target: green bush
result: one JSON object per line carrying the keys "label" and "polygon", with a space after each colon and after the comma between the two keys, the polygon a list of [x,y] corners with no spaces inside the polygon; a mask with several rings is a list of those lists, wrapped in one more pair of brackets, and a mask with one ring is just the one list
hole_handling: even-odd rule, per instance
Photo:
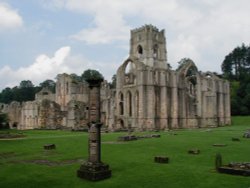
{"label": "green bush", "polygon": [[2,114],[4,113],[0,114],[0,129],[9,129],[8,118],[7,114]]}

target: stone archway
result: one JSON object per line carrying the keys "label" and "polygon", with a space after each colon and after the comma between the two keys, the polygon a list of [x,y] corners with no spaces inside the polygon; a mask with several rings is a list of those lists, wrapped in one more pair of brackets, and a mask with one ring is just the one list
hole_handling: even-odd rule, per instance
{"label": "stone archway", "polygon": [[123,119],[118,119],[118,127],[121,129],[125,129],[125,127]]}
{"label": "stone archway", "polygon": [[17,129],[18,127],[18,122],[14,122],[12,125],[12,129],[13,128]]}

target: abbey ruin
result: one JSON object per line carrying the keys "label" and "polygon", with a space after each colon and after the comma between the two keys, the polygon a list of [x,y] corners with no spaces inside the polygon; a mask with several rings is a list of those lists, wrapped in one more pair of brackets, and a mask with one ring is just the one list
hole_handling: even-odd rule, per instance
{"label": "abbey ruin", "polygon": [[[231,124],[230,109],[230,89],[229,82],[220,78],[211,72],[200,72],[192,60],[188,59],[183,59],[176,71],[171,69],[167,61],[167,55],[166,40],[164,30],[159,31],[157,28],[151,25],[146,25],[142,27],[131,31],[130,47],[129,58],[124,61],[118,69],[116,74],[117,80],[115,89],[111,89],[108,83],[104,81],[101,87],[101,120],[108,130],[113,131],[124,129],[141,130],[160,130],[186,128],[214,127]],[[77,81],[67,74],[59,74],[56,84],[56,92],[54,93],[45,88],[36,94],[36,100],[22,103],[14,102],[8,105],[6,104],[0,104],[0,111],[9,114],[11,128],[15,127],[18,129],[37,129],[41,128],[52,129],[72,129],[77,130],[86,128],[88,113],[88,86],[86,82]]]}

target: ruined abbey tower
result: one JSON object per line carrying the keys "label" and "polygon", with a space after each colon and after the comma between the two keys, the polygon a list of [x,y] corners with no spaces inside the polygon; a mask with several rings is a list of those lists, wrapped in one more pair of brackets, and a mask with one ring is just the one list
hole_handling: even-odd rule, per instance
{"label": "ruined abbey tower", "polygon": [[[177,70],[172,70],[169,65],[167,59],[167,51],[165,34],[164,30],[159,30],[155,27],[151,25],[146,25],[142,27],[131,31],[129,58],[124,61],[117,70],[116,76],[117,80],[115,89],[110,89],[109,85],[106,81],[102,83],[101,92],[101,120],[108,130],[112,131],[121,130],[160,130],[186,128],[214,127],[231,124],[230,109],[230,91],[229,82],[220,78],[211,72],[200,72],[193,61],[190,59],[182,59]],[[54,94],[44,89],[36,95],[36,100],[27,102],[21,104],[14,102],[9,105],[1,105],[0,111],[9,113],[11,127],[16,127],[20,129],[47,128],[57,128],[80,129],[86,127],[88,113],[88,86],[86,82],[73,79],[70,75],[65,74],[57,75],[56,89],[56,93]]]}
{"label": "ruined abbey tower", "polygon": [[193,61],[189,59],[183,59],[178,69],[174,71],[169,68],[167,60],[167,55],[166,40],[164,30],[159,31],[157,28],[151,25],[147,25],[131,31],[130,48],[129,58],[125,60],[123,64],[118,68],[117,75],[116,99],[115,124],[117,128],[129,128],[143,130],[152,130],[156,129],[160,130],[182,128],[190,128],[222,125],[226,124],[230,124],[230,103],[229,82],[221,79],[209,72],[205,73],[199,72]]}

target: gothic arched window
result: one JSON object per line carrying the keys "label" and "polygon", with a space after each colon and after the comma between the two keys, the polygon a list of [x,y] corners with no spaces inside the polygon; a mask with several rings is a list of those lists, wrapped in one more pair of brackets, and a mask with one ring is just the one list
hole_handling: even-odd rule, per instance
{"label": "gothic arched window", "polygon": [[119,107],[119,114],[122,115],[124,114],[124,103],[123,105],[124,101],[123,93],[120,93],[119,100],[120,98]]}
{"label": "gothic arched window", "polygon": [[130,61],[129,61],[126,66],[125,70],[125,74],[127,74],[131,72],[134,67],[133,63]]}
{"label": "gothic arched window", "polygon": [[135,97],[136,111],[136,116],[139,117],[139,91],[136,91]]}
{"label": "gothic arched window", "polygon": [[158,45],[156,43],[153,48],[153,57],[156,58],[158,57]]}
{"label": "gothic arched window", "polygon": [[141,57],[143,53],[143,49],[141,45],[138,45],[137,50],[139,58],[140,57]]}
{"label": "gothic arched window", "polygon": [[127,94],[127,103],[128,115],[131,116],[132,116],[132,95],[130,91],[128,91]]}
{"label": "gothic arched window", "polygon": [[124,80],[125,78],[124,83],[127,84],[134,84],[135,79],[135,75],[136,67],[135,63],[131,62],[133,61],[128,61],[125,68],[124,67],[125,75]]}

